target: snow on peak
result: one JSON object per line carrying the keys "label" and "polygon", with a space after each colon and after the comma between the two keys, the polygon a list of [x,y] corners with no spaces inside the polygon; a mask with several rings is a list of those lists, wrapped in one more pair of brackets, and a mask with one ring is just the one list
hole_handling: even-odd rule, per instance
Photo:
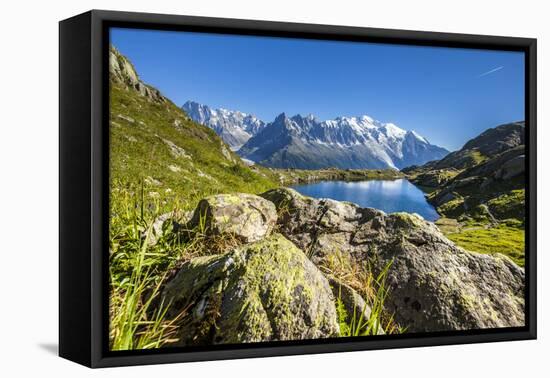
{"label": "snow on peak", "polygon": [[411,157],[416,153],[427,149],[434,152],[428,157],[432,160],[439,157],[442,149],[436,146],[431,146],[427,140],[416,132],[404,130],[393,123],[383,123],[367,115],[353,116],[342,116],[331,119],[320,121],[311,113],[304,116],[299,114],[289,117],[284,112],[278,115],[272,123],[268,124],[249,113],[229,110],[225,108],[212,109],[207,106],[189,100],[182,107],[193,120],[211,128],[234,150],[241,148],[247,149],[250,154],[257,153],[259,149],[279,141],[271,140],[273,129],[265,126],[271,125],[280,128],[278,132],[288,133],[294,137],[292,139],[315,150],[319,148],[328,148],[338,150],[359,151],[357,157],[366,154],[383,166],[395,168],[405,166],[405,163],[424,163],[424,157]]}
{"label": "snow on peak", "polygon": [[205,105],[192,101],[188,101],[181,107],[194,121],[211,128],[233,149],[240,147],[263,127],[265,123],[251,114],[244,113],[239,111],[234,111],[223,108],[213,109]]}
{"label": "snow on peak", "polygon": [[417,131],[411,130],[410,133],[417,139],[427,144],[429,144],[428,140],[416,132]]}
{"label": "snow on peak", "polygon": [[386,132],[386,136],[390,137],[399,138],[403,138],[406,133],[406,131],[400,128],[394,124],[392,123],[387,123],[382,126],[382,127]]}

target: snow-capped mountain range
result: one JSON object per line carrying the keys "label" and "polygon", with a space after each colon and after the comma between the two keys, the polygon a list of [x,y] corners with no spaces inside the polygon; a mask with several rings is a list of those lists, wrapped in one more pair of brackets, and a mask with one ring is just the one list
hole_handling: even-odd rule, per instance
{"label": "snow-capped mountain range", "polygon": [[391,123],[381,123],[366,115],[359,117],[339,117],[332,120],[319,121],[313,115],[288,117],[285,113],[280,114],[272,123],[266,123],[251,115],[237,111],[231,111],[223,109],[212,109],[194,102],[187,102],[183,108],[192,119],[215,130],[230,147],[243,157],[265,166],[283,168],[317,169],[330,167],[345,168],[368,168],[372,169],[391,168],[399,169],[413,165],[420,165],[432,160],[439,160],[450,152],[446,149],[430,144],[427,139],[413,131],[406,131]]}
{"label": "snow-capped mountain range", "polygon": [[194,121],[209,127],[213,129],[229,146],[232,150],[237,150],[263,127],[266,123],[252,115],[237,111],[226,110],[222,108],[218,109],[213,109],[206,105],[191,101],[188,101],[181,107]]}

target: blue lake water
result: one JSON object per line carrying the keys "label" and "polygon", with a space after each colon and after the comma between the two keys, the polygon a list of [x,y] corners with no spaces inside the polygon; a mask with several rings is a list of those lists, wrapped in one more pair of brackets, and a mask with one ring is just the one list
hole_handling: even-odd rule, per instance
{"label": "blue lake water", "polygon": [[379,209],[387,213],[402,212],[417,213],[427,220],[434,221],[440,217],[432,205],[428,203],[422,191],[406,179],[399,179],[397,180],[374,180],[354,182],[338,181],[325,181],[308,184],[297,185],[292,187],[299,192],[304,195],[316,198],[330,198],[336,200],[353,202],[362,207],[370,207]]}

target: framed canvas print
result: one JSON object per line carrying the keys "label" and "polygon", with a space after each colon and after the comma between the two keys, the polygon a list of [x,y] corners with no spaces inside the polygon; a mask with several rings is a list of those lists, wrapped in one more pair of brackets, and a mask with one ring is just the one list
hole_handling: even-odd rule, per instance
{"label": "framed canvas print", "polygon": [[528,339],[536,338],[536,40],[532,39],[101,11],[92,11],[60,22],[60,356],[91,367],[144,364]]}

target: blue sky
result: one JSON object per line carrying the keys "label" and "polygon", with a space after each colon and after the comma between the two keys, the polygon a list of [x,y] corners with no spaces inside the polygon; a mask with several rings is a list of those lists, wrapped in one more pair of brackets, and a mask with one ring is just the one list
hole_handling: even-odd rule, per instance
{"label": "blue sky", "polygon": [[383,122],[392,122],[405,129],[417,131],[432,143],[454,150],[486,129],[500,124],[524,119],[524,53],[496,51],[426,47],[225,35],[128,29],[111,29],[111,42],[132,61],[143,81],[156,87],[179,106],[189,99],[209,105],[251,113],[268,122],[282,112],[292,115],[312,113],[322,120],[343,116],[356,116],[366,114]]}

